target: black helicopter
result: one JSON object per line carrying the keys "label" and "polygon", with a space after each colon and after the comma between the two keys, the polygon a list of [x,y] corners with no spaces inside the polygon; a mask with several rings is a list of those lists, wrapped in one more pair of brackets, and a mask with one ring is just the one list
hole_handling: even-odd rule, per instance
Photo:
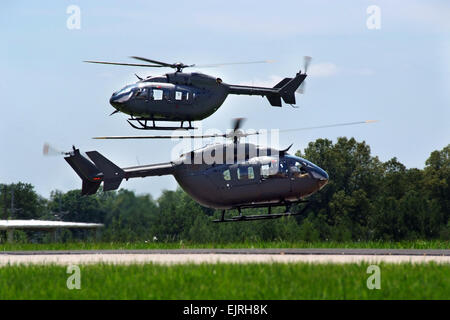
{"label": "black helicopter", "polygon": [[[145,58],[134,56],[130,57],[152,64],[143,64],[97,61],[83,61],[90,63],[146,67],[167,67],[176,69],[175,73],[170,73],[160,76],[150,76],[144,79],[136,75],[139,80],[135,84],[131,84],[112,94],[110,104],[116,109],[111,115],[122,112],[131,116],[127,121],[133,127],[137,129],[156,130],[193,129],[191,122],[204,119],[217,111],[229,94],[266,96],[272,106],[282,107],[281,98],[285,103],[293,105],[296,103],[295,92],[302,93],[302,84],[305,79],[308,66],[311,60],[310,56],[304,58],[304,74],[300,71],[292,78],[285,78],[272,88],[237,85],[225,84],[222,79],[199,73],[183,73],[183,68],[194,67],[198,68],[237,64],[245,64],[245,62],[208,65],[188,65],[179,62],[172,64]],[[156,126],[155,121],[181,121],[181,127]],[[269,61],[255,61],[250,63],[261,63]],[[184,127],[184,122],[188,122],[188,126]]]}
{"label": "black helicopter", "polygon": [[[238,139],[259,133],[260,132],[245,133],[240,128],[243,119],[236,119],[233,132],[221,135],[217,134],[201,136],[190,135],[170,136],[120,136],[98,137],[94,139],[175,138],[206,138],[217,137],[232,138],[231,142],[212,144],[182,155],[175,161],[149,165],[120,168],[96,151],[86,152],[88,159],[81,154],[74,146],[71,152],[60,152],[82,180],[82,195],[95,194],[103,181],[103,191],[117,190],[123,179],[152,176],[173,175],[181,187],[196,201],[204,206],[222,210],[221,218],[213,222],[243,221],[279,218],[283,216],[302,214],[306,206],[300,212],[290,213],[290,206],[295,203],[306,202],[304,198],[318,191],[327,184],[329,177],[323,169],[305,159],[288,154],[289,147],[283,150],[262,147],[249,143],[240,143]],[[242,215],[242,208],[268,207],[268,214],[258,215]],[[311,129],[374,122],[365,121],[297,129],[289,129],[284,131]],[[239,215],[225,219],[225,212],[231,209],[238,209]],[[285,213],[271,213],[271,208],[277,206],[286,206]],[[49,154],[49,145],[44,145],[44,154]]]}

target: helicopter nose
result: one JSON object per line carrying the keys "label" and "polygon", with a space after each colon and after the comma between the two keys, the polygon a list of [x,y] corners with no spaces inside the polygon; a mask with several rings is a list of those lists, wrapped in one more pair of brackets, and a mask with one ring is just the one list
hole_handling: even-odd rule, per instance
{"label": "helicopter nose", "polygon": [[116,101],[118,100],[116,95],[114,94],[113,94],[110,99],[109,101],[112,106],[116,108],[119,106],[120,102]]}
{"label": "helicopter nose", "polygon": [[316,180],[318,184],[320,189],[324,187],[328,182],[329,180],[329,176],[326,171],[321,168],[316,166],[312,171],[312,175]]}

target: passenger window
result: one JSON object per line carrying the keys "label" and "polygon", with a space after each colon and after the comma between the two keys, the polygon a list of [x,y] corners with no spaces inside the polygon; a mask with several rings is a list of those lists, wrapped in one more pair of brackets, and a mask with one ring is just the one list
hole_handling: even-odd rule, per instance
{"label": "passenger window", "polygon": [[237,171],[237,173],[238,179],[242,180],[246,179],[245,180],[249,178],[249,168],[247,167],[239,167]]}
{"label": "passenger window", "polygon": [[254,179],[254,172],[253,167],[249,167],[248,170],[248,179]]}
{"label": "passenger window", "polygon": [[261,167],[261,176],[264,178],[268,178],[268,177],[270,173],[270,165],[268,164],[263,164]]}
{"label": "passenger window", "polygon": [[232,179],[231,178],[230,170],[226,170],[223,172],[224,180],[228,181]]}
{"label": "passenger window", "polygon": [[168,100],[170,100],[170,91],[168,90],[163,90],[163,99],[170,101]]}
{"label": "passenger window", "polygon": [[189,92],[186,92],[186,95],[185,98],[187,102],[189,99]]}
{"label": "passenger window", "polygon": [[176,91],[175,96],[175,100],[182,100],[182,92],[178,91]]}
{"label": "passenger window", "polygon": [[163,91],[158,89],[154,89],[153,92],[153,96],[154,100],[162,100],[163,96]]}

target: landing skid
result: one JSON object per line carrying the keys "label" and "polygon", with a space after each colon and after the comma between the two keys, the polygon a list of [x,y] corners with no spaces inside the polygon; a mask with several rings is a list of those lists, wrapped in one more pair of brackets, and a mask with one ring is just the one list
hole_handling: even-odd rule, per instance
{"label": "landing skid", "polygon": [[[184,130],[197,129],[197,128],[192,126],[190,121],[188,121],[189,125],[188,127],[184,127],[184,121],[181,121],[181,125],[179,127],[173,126],[156,126],[155,122],[156,121],[152,119],[140,118],[135,118],[131,117],[126,121],[134,128],[140,130],[175,130],[180,129]],[[137,125],[132,123],[131,121],[135,121],[139,124]],[[148,125],[148,122],[151,122],[152,125]]]}
{"label": "landing skid", "polygon": [[[261,215],[242,215],[241,207],[238,207],[239,215],[230,217],[231,218],[224,218],[226,210],[222,211],[221,219],[218,219],[211,221],[216,223],[225,222],[232,222],[251,221],[262,220],[275,219],[280,218],[286,216],[294,216],[303,214],[309,206],[309,202],[304,206],[300,212],[293,213],[289,211],[292,203],[285,204],[277,204],[268,206],[268,213]],[[271,212],[271,206],[279,206],[281,205],[286,205],[286,212],[273,214]],[[245,208],[251,208],[262,207],[260,204],[255,206],[245,206]],[[304,203],[308,201],[299,201],[298,203]]]}

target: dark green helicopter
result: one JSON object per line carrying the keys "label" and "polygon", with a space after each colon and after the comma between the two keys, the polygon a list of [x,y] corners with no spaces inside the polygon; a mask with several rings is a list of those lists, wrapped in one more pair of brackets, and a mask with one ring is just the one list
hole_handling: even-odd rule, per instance
{"label": "dark green helicopter", "polygon": [[[311,60],[310,56],[304,58],[304,74],[300,71],[292,78],[285,78],[272,88],[225,84],[222,79],[196,72],[190,73],[182,72],[185,67],[211,67],[236,64],[244,64],[246,62],[204,65],[187,65],[181,62],[172,64],[146,58],[130,57],[152,64],[143,64],[97,61],[84,61],[90,63],[146,67],[167,67],[176,69],[175,73],[170,73],[160,76],[150,76],[144,79],[136,75],[139,81],[134,84],[128,85],[118,91],[113,93],[110,99],[110,104],[116,109],[112,114],[122,112],[131,116],[127,121],[133,128],[153,130],[193,129],[191,121],[201,120],[213,114],[224,102],[228,94],[249,95],[259,95],[267,98],[272,106],[282,107],[282,101],[293,106],[296,102],[295,92],[302,93],[302,84],[305,79],[308,66]],[[181,127],[166,127],[156,126],[155,121],[181,121]],[[250,63],[261,63],[269,61],[255,61]],[[189,126],[183,127],[184,122],[188,122]]]}
{"label": "dark green helicopter", "polygon": [[[117,136],[99,137],[95,139],[113,139],[206,138],[220,137],[232,139],[227,143],[215,143],[181,155],[179,159],[170,162],[155,164],[122,168],[119,167],[96,151],[86,152],[86,158],[74,146],[71,152],[56,152],[51,150],[48,145],[44,145],[44,154],[60,153],[64,155],[66,160],[82,180],[82,195],[95,194],[103,182],[103,191],[117,190],[123,179],[140,178],[151,176],[173,175],[181,187],[196,201],[204,206],[222,210],[222,217],[214,222],[261,220],[277,218],[288,215],[297,215],[303,213],[306,206],[299,212],[290,212],[290,205],[307,201],[303,199],[318,191],[327,184],[329,177],[323,169],[303,158],[288,154],[289,147],[283,150],[259,146],[249,143],[241,143],[239,139],[251,135],[260,134],[259,132],[245,133],[240,128],[242,119],[236,119],[232,132],[226,134],[163,136]],[[242,215],[242,208],[268,207],[268,213],[261,215]],[[283,132],[349,125],[373,122],[373,120],[296,129],[279,130]],[[240,214],[225,219],[225,212],[230,209],[237,209]],[[286,206],[285,213],[271,213],[271,207]]]}

